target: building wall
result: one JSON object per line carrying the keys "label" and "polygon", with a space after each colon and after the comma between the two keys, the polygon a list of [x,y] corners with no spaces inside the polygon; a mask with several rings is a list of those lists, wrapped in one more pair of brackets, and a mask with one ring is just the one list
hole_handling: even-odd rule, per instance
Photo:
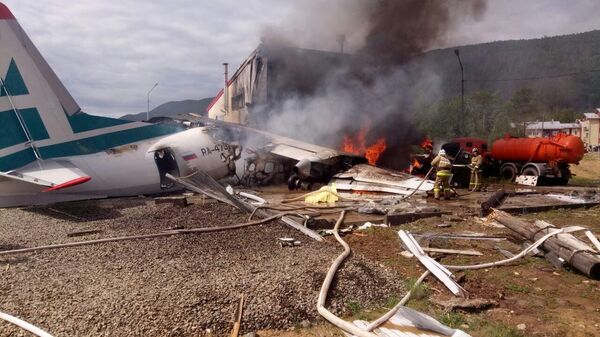
{"label": "building wall", "polygon": [[581,139],[587,147],[594,147],[600,145],[600,119],[587,119],[582,121],[581,122]]}
{"label": "building wall", "polygon": [[574,135],[578,137],[581,137],[581,129],[577,128],[566,128],[562,129],[545,129],[542,133],[542,129],[527,129],[527,138],[550,137],[556,135],[559,133],[562,133],[570,135]]}
{"label": "building wall", "polygon": [[595,147],[600,145],[600,119],[589,119],[581,121],[582,131],[581,137],[584,143],[588,147]]}

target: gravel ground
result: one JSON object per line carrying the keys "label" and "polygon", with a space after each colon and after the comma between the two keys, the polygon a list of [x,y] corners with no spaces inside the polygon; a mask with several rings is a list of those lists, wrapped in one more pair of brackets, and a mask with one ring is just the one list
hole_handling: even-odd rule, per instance
{"label": "gravel ground", "polygon": [[[285,226],[273,222],[265,225],[220,233],[196,234],[51,250],[0,258],[0,310],[23,319],[57,336],[221,336],[230,330],[233,312],[241,293],[245,293],[246,301],[242,327],[243,332],[265,329],[284,329],[318,317],[316,302],[321,283],[332,261],[343,249],[333,241],[319,243]],[[244,222],[247,216],[224,204],[198,202],[184,209],[166,206],[155,206],[150,199],[117,199],[105,201],[83,202],[49,208],[0,209],[0,250],[117,236],[153,233],[177,226],[186,228],[220,226]],[[348,302],[357,302],[366,307],[380,305],[390,296],[402,294],[402,276],[355,254],[341,269],[330,297],[329,307],[338,313],[343,313]],[[0,336],[27,336],[29,335],[0,320]],[[303,242],[299,247],[279,247],[279,237],[295,237]],[[67,233],[84,230],[103,230],[98,234],[69,238]]]}

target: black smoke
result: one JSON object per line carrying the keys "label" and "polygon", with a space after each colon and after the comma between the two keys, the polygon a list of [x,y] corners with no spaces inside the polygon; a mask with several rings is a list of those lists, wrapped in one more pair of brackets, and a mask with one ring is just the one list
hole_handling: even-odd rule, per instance
{"label": "black smoke", "polygon": [[[360,46],[352,54],[326,53],[320,56],[308,50],[304,55],[298,49],[283,47],[278,51],[278,45],[297,45],[295,36],[285,36],[285,29],[270,28],[266,34],[266,40],[275,54],[280,54],[273,61],[279,60],[280,66],[277,77],[277,86],[285,87],[289,90],[273,90],[275,96],[264,115],[269,119],[256,121],[274,131],[327,146],[339,148],[345,134],[354,134],[364,127],[368,127],[367,143],[372,144],[383,137],[389,146],[377,165],[401,170],[408,165],[409,145],[418,145],[425,137],[412,124],[413,108],[418,97],[427,97],[427,93],[436,90],[438,84],[436,73],[410,73],[404,66],[434,46],[442,44],[449,33],[465,18],[476,18],[482,15],[486,8],[485,0],[346,0],[331,2],[337,4],[332,8],[324,8],[321,2],[302,7],[298,14],[326,24],[320,25],[321,32],[313,34],[312,39],[318,40],[344,32],[354,37],[361,36]],[[361,29],[360,33],[352,31],[353,27]]]}

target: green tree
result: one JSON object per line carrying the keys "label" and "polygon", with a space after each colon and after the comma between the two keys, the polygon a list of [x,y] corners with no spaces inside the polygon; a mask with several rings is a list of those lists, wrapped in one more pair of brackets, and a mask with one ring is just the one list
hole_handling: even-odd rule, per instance
{"label": "green tree", "polygon": [[540,103],[537,101],[535,93],[532,88],[523,88],[516,91],[508,103],[505,107],[510,123],[514,123],[516,130],[515,135],[524,136],[524,123],[538,118],[542,109]]}
{"label": "green tree", "polygon": [[496,93],[484,90],[478,91],[470,95],[468,102],[469,119],[471,120],[471,126],[469,134],[473,136],[477,136],[483,138],[487,138],[492,131],[496,117],[500,110],[500,105],[501,101]]}

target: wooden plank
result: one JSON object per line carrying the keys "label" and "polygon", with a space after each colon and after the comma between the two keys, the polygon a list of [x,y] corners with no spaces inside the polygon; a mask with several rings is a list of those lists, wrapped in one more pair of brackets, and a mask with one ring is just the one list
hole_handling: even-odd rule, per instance
{"label": "wooden plank", "polygon": [[449,254],[463,255],[474,256],[483,256],[483,253],[473,250],[460,250],[448,249],[434,248],[430,248],[422,247],[422,250],[426,252],[442,253]]}
{"label": "wooden plank", "polygon": [[80,231],[72,232],[67,234],[67,237],[76,237],[89,235],[98,234],[104,232],[101,230],[82,230],[84,231]]}
{"label": "wooden plank", "polygon": [[244,303],[244,294],[242,294],[240,298],[240,301],[238,306],[236,309],[234,316],[235,316],[235,320],[231,335],[231,337],[238,337],[241,326],[241,322],[242,318]]}
{"label": "wooden plank", "polygon": [[445,214],[452,214],[449,212],[436,211],[434,212],[414,212],[404,213],[390,214],[386,215],[384,219],[384,223],[390,226],[399,225],[409,223],[421,219],[434,217],[438,217]]}
{"label": "wooden plank", "polygon": [[156,205],[163,204],[173,204],[171,205],[182,207],[182,208],[187,206],[188,204],[187,198],[184,196],[170,196],[168,197],[158,197],[154,199]]}
{"label": "wooden plank", "polygon": [[511,214],[527,214],[531,213],[542,212],[557,209],[566,209],[587,208],[594,207],[600,205],[600,202],[591,202],[589,203],[574,203],[566,204],[544,205],[522,206],[499,207],[499,210]]}

